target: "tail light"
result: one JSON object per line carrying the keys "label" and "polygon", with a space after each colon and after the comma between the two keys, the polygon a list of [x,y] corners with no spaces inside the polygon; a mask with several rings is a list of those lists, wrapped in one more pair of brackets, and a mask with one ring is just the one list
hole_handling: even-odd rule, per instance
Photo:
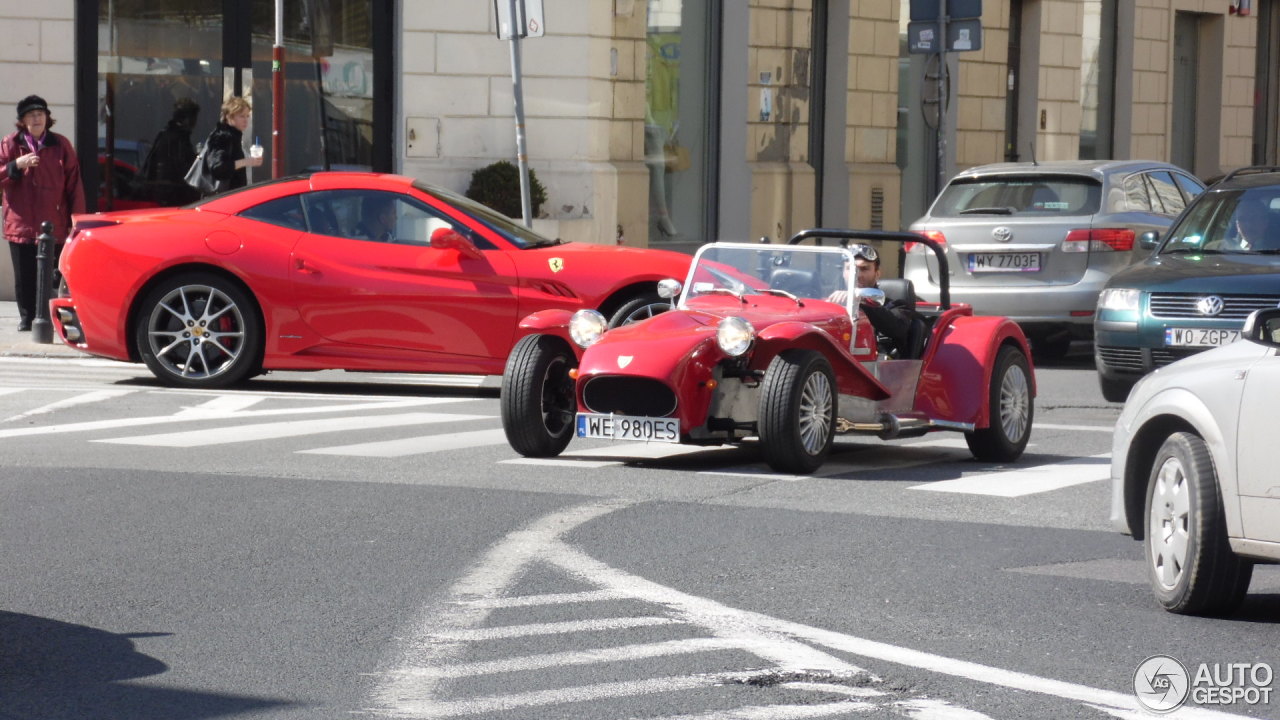
{"label": "tail light", "polygon": [[1104,228],[1102,229],[1076,229],[1068,232],[1063,242],[1062,247],[1063,252],[1114,251],[1131,251],[1134,245],[1135,233],[1132,229],[1116,228]]}
{"label": "tail light", "polygon": [[[945,236],[941,231],[932,230],[916,232],[934,241],[945,249],[946,243],[947,242]],[[921,243],[908,242],[904,244],[904,251],[909,253],[918,248],[923,253],[928,253],[932,251],[925,245]]]}

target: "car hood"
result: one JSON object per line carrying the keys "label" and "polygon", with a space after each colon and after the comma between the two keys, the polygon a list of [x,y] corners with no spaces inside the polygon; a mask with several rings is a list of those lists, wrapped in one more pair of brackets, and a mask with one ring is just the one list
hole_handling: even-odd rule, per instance
{"label": "car hood", "polygon": [[[609,331],[583,353],[579,369],[580,377],[598,374],[621,374],[646,376],[665,380],[672,378],[696,351],[708,342],[714,343],[719,317],[696,311],[672,310],[643,321],[622,326]],[[711,362],[718,361],[720,354],[716,348],[716,358]]]}
{"label": "car hood", "polygon": [[1196,354],[1155,370],[1140,381],[1126,402],[1125,415],[1129,415],[1141,408],[1152,396],[1172,388],[1187,388],[1193,391],[1204,383],[1206,378],[1212,378],[1220,375],[1219,371],[1244,370],[1271,352],[1269,347],[1245,340],[1239,341]]}
{"label": "car hood", "polygon": [[1108,287],[1125,287],[1156,291],[1181,292],[1230,291],[1234,293],[1275,294],[1280,278],[1280,256],[1271,255],[1197,256],[1167,255],[1153,257],[1114,275],[1108,283]]}

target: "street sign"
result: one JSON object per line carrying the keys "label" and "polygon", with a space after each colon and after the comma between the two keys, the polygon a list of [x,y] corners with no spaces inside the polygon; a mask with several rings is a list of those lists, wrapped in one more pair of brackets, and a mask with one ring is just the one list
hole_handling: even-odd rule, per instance
{"label": "street sign", "polygon": [[[959,19],[980,18],[982,14],[982,0],[946,0],[946,13],[951,20]],[[910,20],[932,20],[936,21],[939,17],[941,0],[910,0]]]}
{"label": "street sign", "polygon": [[908,52],[914,54],[930,54],[942,52],[960,52],[980,50],[982,46],[982,27],[980,18],[953,20],[946,24],[946,46],[942,47],[942,38],[937,21],[913,21],[908,24]]}
{"label": "street sign", "polygon": [[[545,32],[543,9],[543,0],[516,0],[515,4],[517,19],[513,24],[511,16],[511,0],[494,0],[494,4],[497,21],[497,33],[499,39],[509,40],[515,37],[524,38],[544,36]],[[513,34],[513,26],[517,32]]]}

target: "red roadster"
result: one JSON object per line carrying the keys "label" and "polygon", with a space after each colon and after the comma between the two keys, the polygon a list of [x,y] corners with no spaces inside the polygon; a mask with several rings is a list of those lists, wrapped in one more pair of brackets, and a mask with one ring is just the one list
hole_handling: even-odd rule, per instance
{"label": "red roadster", "polygon": [[[949,303],[945,252],[931,240],[913,233],[815,229],[801,232],[786,245],[715,243],[700,248],[683,286],[676,280],[662,281],[660,292],[679,301],[674,311],[612,330],[606,318],[594,310],[535,312],[520,323],[526,335],[513,348],[503,377],[501,408],[504,430],[513,449],[527,457],[559,455],[573,436],[617,440],[706,444],[736,443],[755,437],[769,465],[782,472],[811,473],[824,463],[837,433],[873,434],[886,439],[943,430],[963,431],[972,454],[982,461],[1012,462],[1023,454],[1032,426],[1035,383],[1027,341],[1017,325],[1004,317],[975,317],[969,305]],[[881,288],[857,288],[853,268],[857,254],[872,255],[867,248],[847,245],[853,239],[918,243],[931,247],[940,259],[941,303],[916,303],[906,281],[880,281]],[[889,354],[858,302],[884,303],[885,291],[900,292],[915,309],[906,343]],[[825,239],[841,240],[841,247],[822,246]]]}
{"label": "red roadster", "polygon": [[66,344],[93,355],[146,364],[164,384],[189,387],[223,387],[267,370],[346,370],[499,374],[516,338],[517,321],[536,309],[593,310],[617,324],[669,308],[671,302],[657,296],[657,281],[686,273],[690,257],[676,252],[569,243],[545,239],[500,213],[458,195],[396,175],[328,171],[263,183],[186,207],[77,216],[59,264],[67,290],[51,302],[53,323]]}

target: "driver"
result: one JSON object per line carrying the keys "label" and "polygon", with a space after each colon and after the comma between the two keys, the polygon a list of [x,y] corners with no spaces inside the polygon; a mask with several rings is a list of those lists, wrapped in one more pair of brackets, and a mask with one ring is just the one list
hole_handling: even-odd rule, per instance
{"label": "driver", "polygon": [[[860,303],[861,311],[866,314],[877,334],[887,339],[891,345],[889,349],[901,351],[907,347],[909,334],[913,319],[919,316],[917,312],[902,301],[886,297],[884,305],[876,305],[864,301]],[[854,254],[856,273],[856,288],[877,288],[881,276],[880,259],[876,250],[868,245],[861,244],[848,247]],[[827,297],[828,301],[845,305],[849,290],[837,290]]]}
{"label": "driver", "polygon": [[1280,248],[1280,239],[1268,231],[1270,206],[1267,201],[1254,198],[1239,203],[1233,221],[1237,242],[1242,249],[1257,251]]}
{"label": "driver", "polygon": [[396,207],[393,199],[382,195],[367,195],[362,200],[362,220],[356,231],[367,239],[379,242],[394,242],[396,225]]}

